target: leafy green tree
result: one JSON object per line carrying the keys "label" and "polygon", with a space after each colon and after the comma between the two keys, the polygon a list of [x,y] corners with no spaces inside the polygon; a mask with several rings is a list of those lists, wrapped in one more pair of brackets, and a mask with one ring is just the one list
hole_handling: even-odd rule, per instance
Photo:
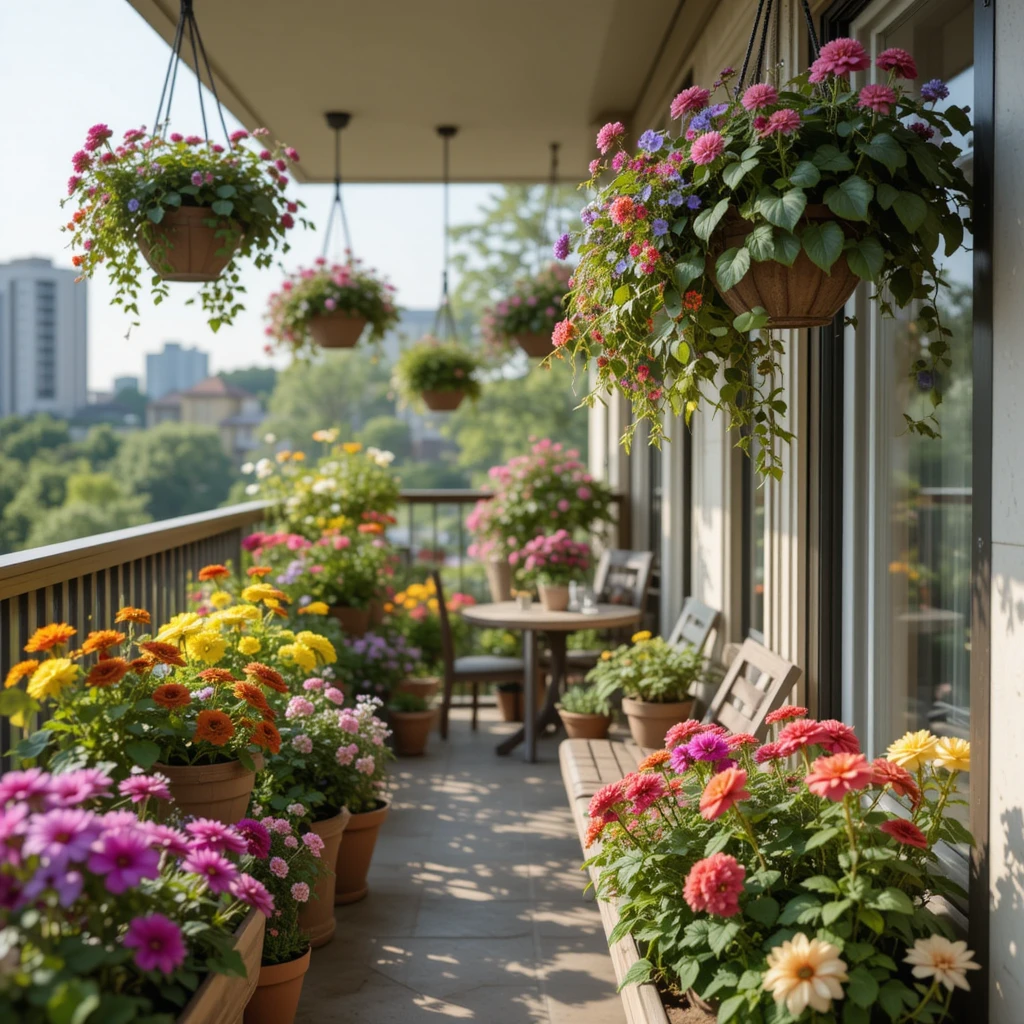
{"label": "leafy green tree", "polygon": [[235,370],[222,372],[218,375],[228,384],[242,389],[256,396],[267,399],[274,390],[279,372],[273,367],[254,366]]}
{"label": "leafy green tree", "polygon": [[76,452],[88,460],[93,470],[99,470],[108,465],[116,456],[122,444],[122,437],[108,424],[99,424],[91,427],[85,438],[74,446]]}
{"label": "leafy green tree", "polygon": [[0,455],[0,510],[6,507],[21,487],[25,479],[26,469],[20,462]]}
{"label": "leafy green tree", "polygon": [[141,509],[142,498],[116,499],[99,505],[90,503],[73,502],[59,508],[45,511],[34,523],[25,544],[26,548],[40,547],[140,525],[150,521],[150,517]]}
{"label": "leafy green tree", "polygon": [[148,401],[145,395],[141,393],[135,388],[125,388],[118,391],[114,398],[116,404],[124,407],[137,417],[140,425],[144,425],[146,418],[146,408]]}
{"label": "leafy green tree", "polygon": [[216,508],[228,494],[235,472],[230,459],[223,451],[218,432],[212,428],[176,423],[163,423],[151,429],[130,434],[125,439],[114,463],[113,471],[127,492],[145,496],[145,510],[155,521]]}
{"label": "leafy green tree", "polygon": [[46,413],[27,420],[3,440],[3,454],[24,463],[28,462],[36,455],[45,452],[52,452],[70,443],[70,436],[67,423],[53,418]]}
{"label": "leafy green tree", "polygon": [[367,422],[359,434],[359,440],[366,446],[376,447],[394,454],[398,462],[403,462],[411,456],[412,448],[410,425],[394,416],[374,416]]}
{"label": "leafy green tree", "polygon": [[59,463],[36,459],[26,469],[22,485],[4,509],[1,523],[3,548],[8,551],[15,550],[24,545],[35,521],[47,510],[58,508],[64,504],[66,498],[68,479],[82,468],[72,463]]}

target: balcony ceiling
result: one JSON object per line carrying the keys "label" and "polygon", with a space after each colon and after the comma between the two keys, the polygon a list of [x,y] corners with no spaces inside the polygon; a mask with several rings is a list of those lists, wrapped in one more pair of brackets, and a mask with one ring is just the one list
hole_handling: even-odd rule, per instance
{"label": "balcony ceiling", "polygon": [[[364,182],[432,182],[440,179],[441,144],[433,129],[441,123],[457,124],[461,130],[452,145],[452,179],[459,182],[536,181],[547,179],[550,142],[561,143],[561,178],[579,181],[593,155],[594,129],[609,118],[627,120],[649,85],[662,43],[678,18],[684,0],[310,0],[195,0],[195,12],[223,103],[248,129],[266,125],[274,136],[297,148],[302,156],[300,180],[322,183],[333,179],[333,140],[322,115],[329,110],[349,110],[353,118],[343,137],[345,179]],[[178,13],[178,0],[129,0],[135,8],[170,45]],[[154,68],[154,88],[162,76]]]}

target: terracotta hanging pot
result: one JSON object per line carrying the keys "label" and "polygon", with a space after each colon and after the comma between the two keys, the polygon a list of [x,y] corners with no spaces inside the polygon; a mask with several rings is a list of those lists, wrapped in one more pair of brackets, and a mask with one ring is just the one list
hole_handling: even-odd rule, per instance
{"label": "terracotta hanging pot", "polygon": [[611,717],[606,715],[578,713],[559,709],[558,713],[570,739],[606,739],[611,722]]}
{"label": "terracotta hanging pot", "polygon": [[138,238],[139,249],[146,260],[163,281],[178,282],[205,282],[217,280],[241,243],[244,232],[238,222],[219,217],[208,207],[183,206],[166,212],[161,222],[152,226],[153,240],[160,243],[161,251],[153,254],[153,245],[140,234]]}
{"label": "terracotta hanging pot", "polygon": [[[728,249],[742,247],[755,225],[730,208],[722,225],[712,237],[706,266],[722,298],[732,311],[738,315],[760,306],[766,310],[771,318],[768,326],[776,328],[803,328],[829,325],[861,281],[849,268],[845,256],[840,256],[828,274],[813,263],[802,249],[791,267],[772,261],[752,261],[749,271],[737,285],[727,290],[718,287],[714,267],[719,256]],[[834,222],[841,226],[848,238],[856,234],[853,226],[836,218],[825,204],[809,204],[799,224]]]}
{"label": "terracotta hanging pot", "polygon": [[336,863],[336,880],[334,902],[338,905],[354,903],[364,898],[368,890],[366,881],[379,831],[390,810],[390,801],[385,799],[372,811],[352,814],[343,836]]}
{"label": "terracotta hanging pot", "polygon": [[465,392],[458,390],[447,390],[439,391],[429,390],[421,392],[421,397],[425,405],[432,411],[453,411],[459,407],[465,397]]}
{"label": "terracotta hanging pot", "polygon": [[490,558],[484,564],[488,584],[492,601],[498,602],[511,600],[512,570],[506,558]]}
{"label": "terracotta hanging pot", "polygon": [[389,720],[393,733],[394,751],[400,756],[422,756],[425,752],[430,733],[438,714],[437,707],[423,711],[389,711]]}
{"label": "terracotta hanging pot", "polygon": [[309,321],[308,330],[315,343],[323,348],[344,349],[355,347],[367,324],[367,318],[340,310],[334,310],[314,315]]}
{"label": "terracotta hanging pot", "polygon": [[533,358],[543,358],[552,353],[554,347],[550,335],[538,332],[530,332],[526,333],[518,333],[514,340],[527,355]]}
{"label": "terracotta hanging pot", "polygon": [[244,1024],[292,1024],[297,1012],[305,976],[310,964],[311,949],[307,949],[303,955],[293,960],[278,964],[260,966],[256,989],[244,1013]]}
{"label": "terracotta hanging pot", "polygon": [[313,895],[300,912],[298,922],[301,929],[308,933],[312,948],[319,948],[330,942],[335,933],[336,924],[334,916],[335,875],[332,870],[336,864],[340,845],[351,815],[347,808],[342,808],[340,813],[330,818],[313,824],[311,828],[324,842],[324,848],[321,852],[322,866],[326,869],[319,876],[314,887]]}
{"label": "terracotta hanging pot", "polygon": [[[173,806],[183,814],[213,819],[231,825],[245,816],[255,780],[255,772],[248,770],[238,760],[210,765],[179,766],[156,763],[152,769],[167,777],[174,801]],[[257,753],[252,756],[257,771],[263,768],[263,757]],[[161,802],[165,813],[169,813],[172,805]]]}
{"label": "terracotta hanging pot", "polygon": [[569,603],[570,593],[568,585],[557,585],[538,583],[538,595],[544,608],[549,611],[567,611]]}
{"label": "terracotta hanging pot", "polygon": [[371,613],[369,608],[362,609],[343,605],[331,605],[330,614],[339,624],[341,628],[346,634],[357,637],[363,636],[369,628],[371,619]]}
{"label": "terracotta hanging pot", "polygon": [[644,748],[659,749],[664,748],[664,736],[672,726],[690,717],[694,702],[690,700],[679,702],[662,703],[650,702],[624,697],[622,701],[622,709],[627,718],[632,738],[637,745]]}

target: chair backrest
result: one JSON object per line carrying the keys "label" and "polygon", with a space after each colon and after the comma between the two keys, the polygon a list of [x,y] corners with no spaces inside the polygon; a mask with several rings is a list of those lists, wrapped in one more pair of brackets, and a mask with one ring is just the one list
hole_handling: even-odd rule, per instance
{"label": "chair backrest", "polygon": [[685,601],[682,611],[668,639],[669,645],[690,644],[699,651],[703,651],[712,632],[717,629],[720,616],[720,612],[692,597],[688,597]]}
{"label": "chair backrest", "polygon": [[594,590],[599,602],[625,605],[636,608],[643,608],[653,572],[653,552],[618,549],[606,549],[601,555],[594,575]]}
{"label": "chair backrest", "polygon": [[453,678],[455,657],[453,637],[440,572],[434,569],[430,575],[435,587],[441,634],[441,650],[445,679]]}
{"label": "chair backrest", "polygon": [[801,675],[800,669],[748,637],[743,643],[718,689],[704,717],[703,722],[715,722],[735,733],[750,733],[762,739],[766,729],[764,718],[784,703],[791,689]]}

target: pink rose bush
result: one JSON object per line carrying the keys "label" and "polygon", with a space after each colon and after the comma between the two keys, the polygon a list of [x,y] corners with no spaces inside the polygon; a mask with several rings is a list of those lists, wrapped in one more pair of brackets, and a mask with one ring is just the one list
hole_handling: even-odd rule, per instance
{"label": "pink rose bush", "polygon": [[[971,188],[958,161],[971,124],[967,111],[946,102],[950,90],[938,79],[917,87],[914,57],[900,48],[885,49],[873,61],[859,41],[847,38],[826,43],[808,71],[785,83],[755,82],[737,90],[734,71],[726,69],[711,91],[696,84],[682,91],[671,104],[672,130],[640,132],[634,149],[624,149],[626,133],[620,124],[602,128],[587,184],[594,193],[569,241],[580,257],[556,336],[565,353],[595,361],[598,373],[590,402],[616,391],[630,399],[634,414],[622,438],[627,448],[639,423],[647,421],[649,439],[659,444],[666,412],[688,419],[702,405],[724,410],[743,447],[755,436],[759,472],[777,477],[781,472],[781,445],[790,440],[782,391],[781,346],[765,309],[745,307],[733,291],[761,263],[813,265],[829,275],[842,271],[871,284],[884,316],[925,296],[941,295],[940,262],[960,248],[971,217]],[[915,400],[907,413],[910,429],[930,437],[937,432],[934,410],[950,356],[939,300],[915,304],[919,333],[930,341],[909,368]],[[808,206],[826,206],[831,220],[806,219]],[[872,71],[876,81],[851,81]],[[726,245],[724,226],[735,227]]]}
{"label": "pink rose bush", "polygon": [[873,762],[861,752],[854,731],[840,722],[809,720],[806,708],[787,706],[772,713],[767,742],[692,719],[669,728],[663,749],[652,753],[621,781],[606,785],[591,798],[586,842],[599,896],[618,900],[619,928],[635,935],[644,956],[628,981],[656,980],[675,991],[695,990],[701,998],[715,1001],[720,1024],[811,1019],[824,1023],[947,1019],[949,994],[954,987],[968,988],[967,971],[978,968],[964,942],[955,950],[951,925],[932,906],[936,898],[965,895],[938,866],[936,844],[972,843],[956,812],[958,775],[971,767],[967,741],[920,732],[906,734]]}

